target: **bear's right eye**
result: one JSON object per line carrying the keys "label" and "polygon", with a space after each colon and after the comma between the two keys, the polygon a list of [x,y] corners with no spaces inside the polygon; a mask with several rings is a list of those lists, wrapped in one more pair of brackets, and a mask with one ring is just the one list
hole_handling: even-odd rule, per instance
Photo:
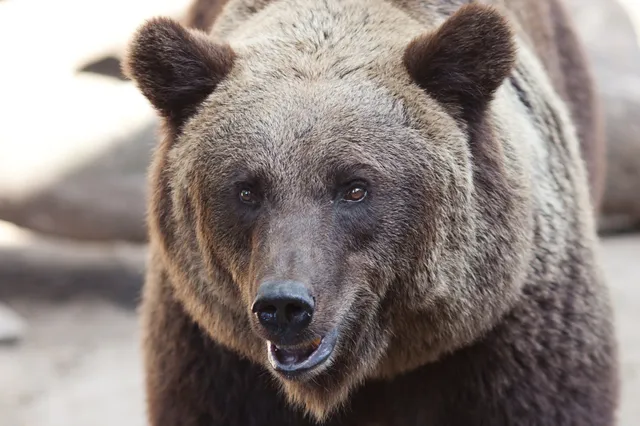
{"label": "bear's right eye", "polygon": [[346,191],[343,196],[343,200],[347,202],[356,203],[360,202],[368,195],[367,190],[362,184],[355,184]]}
{"label": "bear's right eye", "polygon": [[244,189],[240,190],[239,197],[240,199],[243,203],[248,204],[255,204],[258,202],[258,198],[254,192],[249,189]]}

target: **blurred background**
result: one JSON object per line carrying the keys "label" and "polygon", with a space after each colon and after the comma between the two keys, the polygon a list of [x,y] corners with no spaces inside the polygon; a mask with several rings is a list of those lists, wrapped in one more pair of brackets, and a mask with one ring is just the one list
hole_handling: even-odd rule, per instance
{"label": "blurred background", "polygon": [[[120,73],[119,64],[127,40],[144,19],[160,14],[183,20],[191,0],[113,0],[103,3],[75,0],[0,0],[0,275],[0,426],[143,426],[144,406],[136,308],[144,271],[145,255],[145,172],[156,139],[157,121],[148,103]],[[623,391],[620,418],[622,426],[640,425],[640,46],[640,0],[566,0],[593,65],[606,117],[608,144],[608,174],[603,215],[599,217],[602,255],[615,306],[622,365]]]}

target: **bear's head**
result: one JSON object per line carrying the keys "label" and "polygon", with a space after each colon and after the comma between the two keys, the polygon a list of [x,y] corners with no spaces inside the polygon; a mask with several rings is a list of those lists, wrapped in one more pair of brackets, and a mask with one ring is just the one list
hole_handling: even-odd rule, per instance
{"label": "bear's head", "polygon": [[515,62],[515,41],[506,20],[490,7],[467,5],[446,19],[434,16],[431,27],[382,2],[297,2],[272,3],[223,43],[168,19],[153,19],[143,26],[132,41],[126,63],[127,72],[163,118],[167,133],[157,152],[151,175],[150,223],[152,243],[158,247],[177,296],[200,326],[216,341],[272,371],[289,398],[321,419],[345,401],[350,390],[365,380],[389,377],[420,366],[472,341],[494,324],[516,299],[525,267],[531,225],[525,175],[509,145],[518,136],[497,124],[492,104]]}

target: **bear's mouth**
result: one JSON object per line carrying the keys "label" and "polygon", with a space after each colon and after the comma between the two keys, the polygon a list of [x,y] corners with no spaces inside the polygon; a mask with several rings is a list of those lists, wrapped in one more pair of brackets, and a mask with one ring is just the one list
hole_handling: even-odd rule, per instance
{"label": "bear's mouth", "polygon": [[268,358],[272,367],[287,378],[292,379],[316,369],[325,363],[332,354],[336,344],[338,334],[336,328],[326,335],[306,344],[293,346],[277,346],[271,341],[267,341]]}

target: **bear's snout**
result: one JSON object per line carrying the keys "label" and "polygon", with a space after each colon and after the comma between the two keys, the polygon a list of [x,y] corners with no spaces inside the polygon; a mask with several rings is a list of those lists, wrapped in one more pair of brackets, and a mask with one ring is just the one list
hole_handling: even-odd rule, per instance
{"label": "bear's snout", "polygon": [[271,280],[263,283],[259,286],[255,300],[252,306],[252,311],[257,320],[259,334],[267,340],[267,357],[273,369],[287,379],[301,379],[310,375],[326,362],[332,354],[336,344],[338,335],[337,327],[324,335],[317,335],[310,326],[314,313],[315,301],[307,287],[302,282],[286,280]]}
{"label": "bear's snout", "polygon": [[314,311],[314,300],[309,291],[304,284],[296,281],[268,281],[261,284],[251,310],[256,316],[260,325],[269,336],[278,341],[293,342],[310,324]]}

